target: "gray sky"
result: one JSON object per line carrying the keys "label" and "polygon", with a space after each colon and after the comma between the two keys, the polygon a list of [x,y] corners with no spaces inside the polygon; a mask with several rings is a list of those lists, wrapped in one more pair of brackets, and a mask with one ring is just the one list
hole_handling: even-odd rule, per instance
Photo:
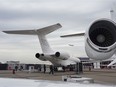
{"label": "gray sky", "polygon": [[[13,60],[20,61],[23,63],[44,63],[35,58],[35,53],[40,52],[41,54],[41,49],[37,36],[28,36],[12,35],[8,35],[2,32],[4,30],[15,30],[36,29],[58,23],[61,23],[63,27],[47,36],[49,42],[51,46],[54,50],[59,51],[59,50],[68,52],[72,55],[78,57],[85,57],[86,55],[84,48],[84,39],[83,37],[71,38],[67,38],[63,39],[58,36],[65,34],[74,33],[82,31],[86,31],[86,30],[90,25],[92,22],[98,19],[103,18],[110,18],[110,14],[109,12],[111,8],[113,3],[116,2],[115,0],[0,0],[0,49],[0,61],[3,62]],[[75,46],[70,46],[67,44],[72,44]]]}

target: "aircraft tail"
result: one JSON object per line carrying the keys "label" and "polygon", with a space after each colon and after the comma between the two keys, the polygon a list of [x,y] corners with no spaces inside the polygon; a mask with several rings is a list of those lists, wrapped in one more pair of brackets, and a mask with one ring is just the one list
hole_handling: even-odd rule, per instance
{"label": "aircraft tail", "polygon": [[114,3],[110,11],[111,18],[115,23],[116,21],[116,8]]}
{"label": "aircraft tail", "polygon": [[40,43],[43,53],[48,54],[53,54],[54,51],[52,50],[46,38],[46,35],[62,27],[59,23],[56,24],[46,27],[40,29],[30,30],[20,30],[6,31],[2,31],[8,34],[16,34],[29,35],[38,35],[38,36]]}

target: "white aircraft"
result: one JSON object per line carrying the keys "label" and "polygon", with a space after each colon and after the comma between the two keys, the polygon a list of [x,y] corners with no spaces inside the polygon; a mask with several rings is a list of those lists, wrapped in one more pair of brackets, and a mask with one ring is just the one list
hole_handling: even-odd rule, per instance
{"label": "white aircraft", "polygon": [[[65,37],[80,36],[85,36],[85,50],[88,57],[95,60],[103,60],[111,58],[112,56],[116,54],[116,14],[115,9],[114,9],[110,11],[111,15],[111,19],[105,19],[107,18],[99,19],[93,22],[86,32],[76,33],[75,34],[63,35],[60,37]],[[115,63],[116,63],[116,59],[115,59],[107,66],[110,66]]]}
{"label": "white aircraft", "polygon": [[35,56],[37,56],[35,57],[43,61],[49,61],[56,66],[66,66],[72,64],[76,64],[76,63],[81,61],[77,58],[75,57],[70,57],[70,56],[69,54],[65,52],[61,52],[57,51],[56,52],[52,50],[46,38],[46,35],[62,27],[59,23],[55,24],[50,26],[35,30],[20,30],[6,31],[2,31],[8,34],[15,34],[30,35],[37,35],[39,39],[41,47],[43,52],[42,54],[38,53],[37,52]]}

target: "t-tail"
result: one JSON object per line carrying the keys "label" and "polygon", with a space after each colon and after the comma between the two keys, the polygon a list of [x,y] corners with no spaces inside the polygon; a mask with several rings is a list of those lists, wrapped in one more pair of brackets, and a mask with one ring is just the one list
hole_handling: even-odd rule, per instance
{"label": "t-tail", "polygon": [[46,38],[46,35],[62,27],[58,22],[57,24],[56,24],[42,28],[38,29],[30,30],[20,30],[6,31],[2,31],[8,34],[15,34],[28,35],[38,35],[38,36],[42,50],[44,54],[53,54],[54,52],[50,46]]}
{"label": "t-tail", "polygon": [[116,9],[115,2],[112,6],[111,10],[110,11],[111,18],[115,23],[116,21]]}

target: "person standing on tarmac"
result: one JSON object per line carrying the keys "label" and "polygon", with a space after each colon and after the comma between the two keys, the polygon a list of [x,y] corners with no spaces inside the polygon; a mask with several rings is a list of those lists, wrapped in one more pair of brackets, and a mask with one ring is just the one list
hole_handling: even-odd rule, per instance
{"label": "person standing on tarmac", "polygon": [[50,65],[50,70],[49,74],[54,74],[54,69],[53,65]]}
{"label": "person standing on tarmac", "polygon": [[45,63],[43,67],[44,69],[44,74],[46,71],[46,67]]}

